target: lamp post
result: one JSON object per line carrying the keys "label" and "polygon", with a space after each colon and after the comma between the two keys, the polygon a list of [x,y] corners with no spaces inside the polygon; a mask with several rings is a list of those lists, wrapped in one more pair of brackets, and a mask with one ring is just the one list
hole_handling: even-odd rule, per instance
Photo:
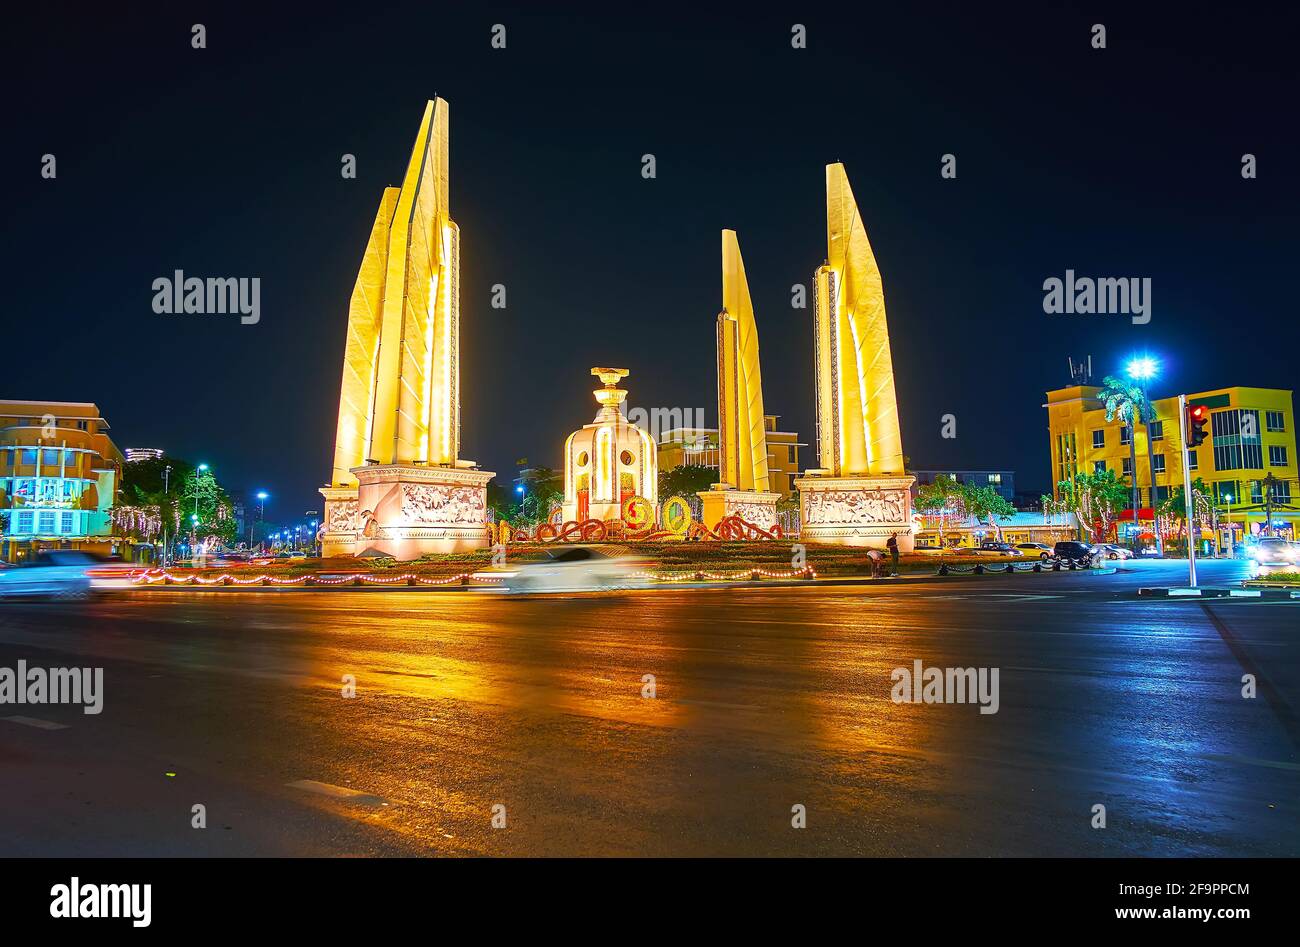
{"label": "lamp post", "polygon": [[[162,563],[162,567],[166,568],[168,560],[168,533],[165,518],[163,522]],[[172,469],[171,465],[164,465],[164,491],[163,512],[165,517],[166,511],[167,498],[169,494],[169,475]]]}
{"label": "lamp post", "polygon": [[[1157,490],[1154,463],[1154,452],[1151,434],[1151,422],[1154,418],[1154,409],[1149,402],[1147,384],[1159,372],[1159,363],[1149,356],[1133,357],[1126,366],[1126,371],[1129,376],[1139,383],[1143,398],[1142,408],[1149,412],[1144,423],[1146,428],[1149,466],[1150,492],[1150,505],[1152,509],[1153,532],[1156,538],[1158,555],[1164,556],[1163,540],[1155,512]],[[1135,438],[1136,422],[1137,418],[1132,418],[1131,436]],[[1138,515],[1135,507],[1134,518],[1135,526],[1138,526]],[[1133,484],[1137,483],[1135,470]]]}

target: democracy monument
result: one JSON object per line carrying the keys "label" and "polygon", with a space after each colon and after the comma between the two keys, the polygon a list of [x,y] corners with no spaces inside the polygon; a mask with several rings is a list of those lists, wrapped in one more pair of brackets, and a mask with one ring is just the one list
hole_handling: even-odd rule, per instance
{"label": "democracy monument", "polygon": [[[699,494],[703,521],[695,521],[684,499],[674,496],[658,507],[657,445],[651,435],[626,419],[625,368],[595,367],[590,373],[599,379],[596,417],[564,441],[564,501],[534,533],[489,521],[485,486],[495,475],[460,457],[459,229],[449,214],[449,104],[439,97],[427,103],[401,186],[384,188],[360,265],[349,308],[331,481],[319,490],[326,501],[320,536],[323,556],[373,554],[405,560],[484,547],[495,541],[551,541],[775,539],[782,536],[769,477],[757,325],[736,232],[722,230],[722,307],[716,318],[719,461],[718,482]],[[901,550],[912,549],[911,475],[905,474],[882,280],[842,164],[826,167],[827,256],[814,275],[815,389],[819,464],[797,480],[802,540],[881,547],[896,533]]]}

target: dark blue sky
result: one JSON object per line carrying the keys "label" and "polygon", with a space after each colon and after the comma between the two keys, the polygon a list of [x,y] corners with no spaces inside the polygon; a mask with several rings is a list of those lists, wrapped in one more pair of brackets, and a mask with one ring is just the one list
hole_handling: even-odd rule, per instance
{"label": "dark blue sky", "polygon": [[[762,16],[739,4],[713,14],[661,5],[543,17],[501,5],[311,5],[299,13],[237,4],[85,12],[56,2],[10,22],[5,51],[9,95],[4,398],[97,401],[122,445],[153,445],[212,465],[231,487],[271,489],[276,519],[321,506],[313,491],[328,478],[349,293],[382,188],[399,180],[426,99],[437,92],[451,102],[451,209],[462,231],[464,455],[509,478],[516,458],[557,465],[564,436],[592,415],[590,365],[627,365],[632,405],[701,408],[714,423],[714,318],[720,303],[719,230],[738,229],[759,323],[767,410],[813,441],[811,313],[790,308],[790,285],[807,281],[825,255],[823,165],[844,161],[883,273],[907,455],[916,467],[1015,468],[1022,490],[1049,486],[1044,390],[1067,383],[1066,358],[1089,356],[1104,371],[1137,349],[1160,355],[1166,368],[1156,394],[1238,384],[1294,388],[1300,339],[1295,306],[1297,193],[1295,15],[1187,4],[1138,14],[1117,3],[982,12],[964,4],[825,7],[803,4]],[[1151,277],[1154,317],[1142,327],[1121,316],[1045,316],[1042,281],[1069,268],[1082,275]],[[150,283],[178,268],[190,275],[261,277],[262,322],[243,327],[236,317],[155,315]],[[40,155],[57,155],[58,179],[40,179]],[[789,47],[793,22],[807,24],[808,49]],[[508,287],[508,309],[489,308],[492,283]],[[1258,155],[1259,179],[1241,179],[1244,152]],[[207,25],[208,49],[189,47],[193,22]],[[1107,25],[1108,49],[1090,48],[1092,23]],[[507,49],[489,47],[491,24],[507,25]],[[958,439],[940,438],[942,414],[958,416]],[[341,154],[357,155],[358,178],[340,178]],[[957,180],[939,177],[942,154],[957,155]],[[641,154],[656,154],[658,179],[640,177]]]}

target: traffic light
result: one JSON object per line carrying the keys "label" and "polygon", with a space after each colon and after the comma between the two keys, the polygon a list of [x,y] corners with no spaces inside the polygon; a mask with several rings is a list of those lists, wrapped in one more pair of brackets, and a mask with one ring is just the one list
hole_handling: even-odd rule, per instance
{"label": "traffic light", "polygon": [[1197,447],[1205,441],[1208,435],[1205,428],[1209,420],[1209,411],[1204,405],[1196,405],[1187,407],[1187,432],[1188,438],[1187,443],[1188,447]]}

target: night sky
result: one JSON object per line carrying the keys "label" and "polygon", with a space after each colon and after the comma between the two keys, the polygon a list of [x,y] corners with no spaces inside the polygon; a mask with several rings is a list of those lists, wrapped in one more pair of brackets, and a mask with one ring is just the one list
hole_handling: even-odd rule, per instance
{"label": "night sky", "polygon": [[[1153,395],[1231,385],[1296,388],[1297,120],[1296,18],[1183,3],[1167,14],[1135,14],[1119,3],[982,13],[971,4],[853,4],[850,14],[801,3],[778,15],[642,4],[548,17],[496,4],[312,4],[300,13],[224,3],[107,9],[48,3],[9,20],[4,53],[7,71],[4,398],[97,402],[120,446],[155,446],[211,466],[231,490],[271,490],[270,520],[322,508],[316,490],[329,476],[349,296],[383,186],[399,183],[426,100],[438,93],[451,103],[451,212],[461,229],[463,455],[511,479],[517,458],[558,466],[564,437],[593,416],[591,365],[628,366],[630,405],[699,408],[716,424],[714,322],[720,303],[720,229],[738,230],[759,325],[766,410],[814,442],[811,311],[790,308],[790,285],[807,283],[825,255],[824,164],[844,161],[883,274],[906,453],[914,467],[1013,468],[1024,491],[1049,488],[1045,390],[1068,384],[1067,358],[1091,355],[1099,377],[1136,350],[1159,356],[1165,369]],[[1119,315],[1044,315],[1042,282],[1070,268],[1080,275],[1151,277],[1154,316],[1142,327]],[[179,268],[188,275],[262,278],[261,323],[241,326],[237,316],[155,315],[151,282]],[[794,22],[808,26],[808,49],[790,48]],[[1257,155],[1258,180],[1242,180],[1242,154]],[[41,179],[41,154],[56,154],[58,178]],[[957,155],[957,180],[939,176],[942,154]],[[493,283],[506,285],[508,309],[488,306]],[[206,24],[208,48],[192,50],[190,26]],[[942,414],[957,415],[958,438],[940,438]],[[1108,49],[1092,49],[1090,26],[1105,23]],[[490,48],[492,24],[506,24],[507,49]],[[340,177],[342,154],[357,155],[357,179]],[[657,156],[657,179],[641,178],[642,154]]]}

